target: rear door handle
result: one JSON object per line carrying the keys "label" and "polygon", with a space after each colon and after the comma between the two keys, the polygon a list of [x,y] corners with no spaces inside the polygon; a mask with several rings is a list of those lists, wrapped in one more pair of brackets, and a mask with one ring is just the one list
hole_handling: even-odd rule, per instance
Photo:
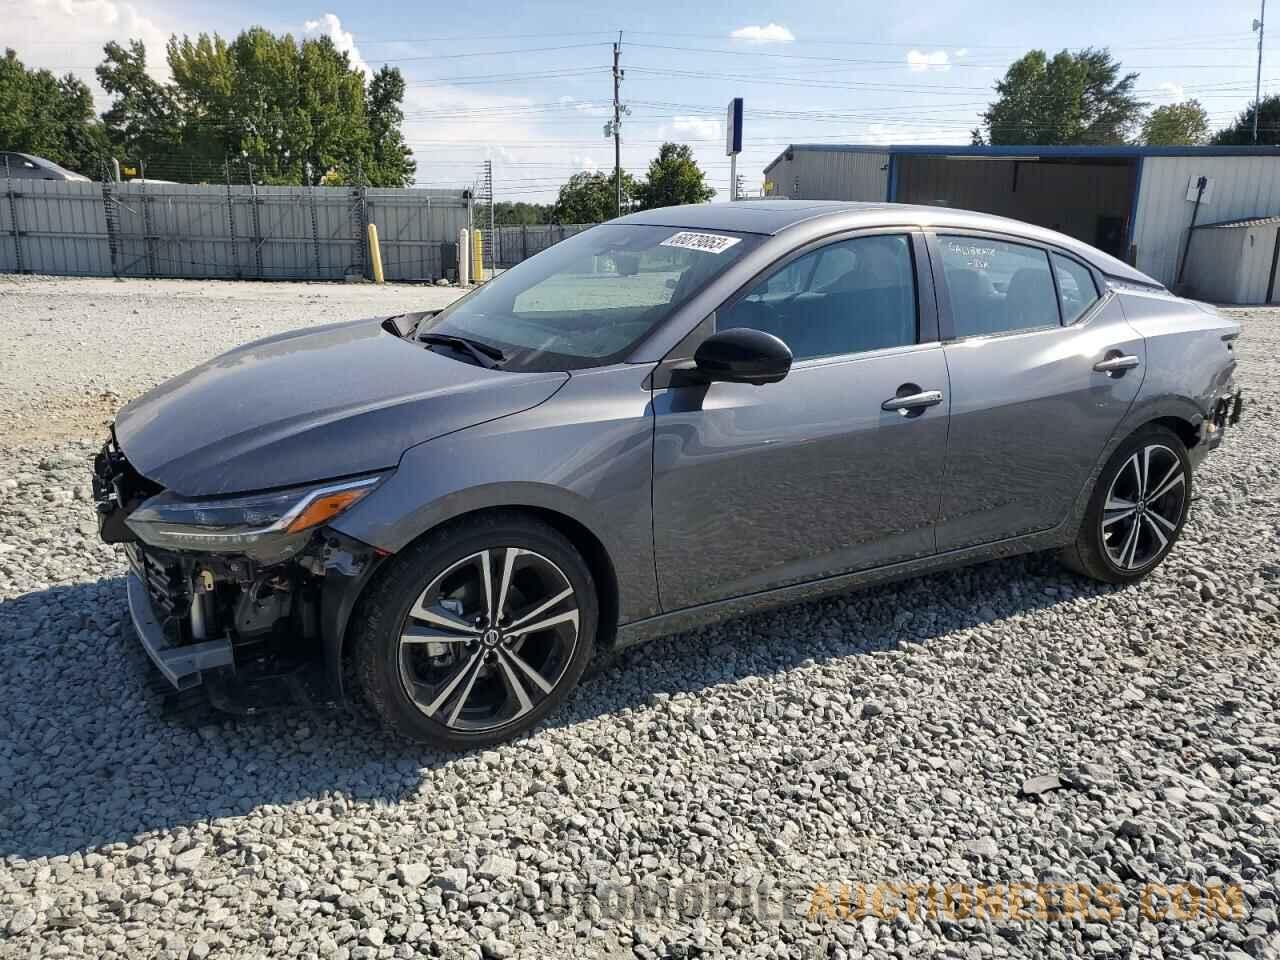
{"label": "rear door handle", "polygon": [[898,411],[904,413],[940,404],[944,399],[942,391],[937,390],[926,390],[893,397],[882,402],[881,409],[887,411]]}
{"label": "rear door handle", "polygon": [[1134,355],[1125,355],[1117,351],[1110,351],[1104,359],[1095,363],[1093,367],[1095,371],[1109,374],[1122,372],[1139,366],[1139,358]]}

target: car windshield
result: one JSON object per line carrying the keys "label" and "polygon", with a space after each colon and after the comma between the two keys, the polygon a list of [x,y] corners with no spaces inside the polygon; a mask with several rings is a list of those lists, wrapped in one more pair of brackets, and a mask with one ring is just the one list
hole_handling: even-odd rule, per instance
{"label": "car windshield", "polygon": [[509,269],[422,324],[417,332],[461,337],[502,351],[502,369],[528,371],[571,369],[604,365],[622,360],[643,337],[706,284],[759,242],[757,235],[645,225],[607,224],[588,229]]}

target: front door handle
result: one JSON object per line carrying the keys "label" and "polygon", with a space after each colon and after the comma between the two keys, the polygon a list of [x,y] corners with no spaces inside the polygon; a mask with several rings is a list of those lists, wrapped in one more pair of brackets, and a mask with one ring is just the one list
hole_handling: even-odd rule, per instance
{"label": "front door handle", "polygon": [[1137,356],[1123,354],[1119,351],[1109,351],[1104,359],[1095,363],[1093,367],[1095,371],[1109,374],[1120,373],[1138,366],[1140,362]]}
{"label": "front door handle", "polygon": [[943,393],[939,390],[927,390],[919,391],[917,387],[917,392],[903,393],[882,402],[881,409],[887,411],[896,411],[906,414],[939,404],[944,400]]}

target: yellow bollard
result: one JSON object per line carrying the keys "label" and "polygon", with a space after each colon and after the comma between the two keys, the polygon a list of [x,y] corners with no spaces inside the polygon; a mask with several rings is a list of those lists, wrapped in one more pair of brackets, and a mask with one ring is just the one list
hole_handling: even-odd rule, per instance
{"label": "yellow bollard", "polygon": [[370,253],[374,280],[376,284],[384,284],[384,275],[376,224],[368,223],[368,242]]}
{"label": "yellow bollard", "polygon": [[483,263],[483,235],[481,230],[477,229],[472,233],[473,243],[472,268],[473,280],[476,283],[482,283],[486,278]]}

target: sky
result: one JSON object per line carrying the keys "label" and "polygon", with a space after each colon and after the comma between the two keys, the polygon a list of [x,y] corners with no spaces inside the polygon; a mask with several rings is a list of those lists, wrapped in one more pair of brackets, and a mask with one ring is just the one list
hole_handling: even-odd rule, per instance
{"label": "sky", "polygon": [[[548,202],[572,172],[613,169],[613,146],[602,130],[612,111],[611,47],[621,33],[624,169],[639,178],[664,139],[689,143],[713,186],[728,199],[729,163],[723,144],[728,100],[740,95],[745,102],[744,149],[737,166],[747,191],[761,189],[764,167],[790,143],[967,143],[1008,63],[1029,50],[1107,46],[1126,68],[1139,72],[1138,91],[1153,107],[1195,97],[1205,106],[1214,128],[1225,125],[1252,99],[1257,55],[1256,3],[1177,0],[1158,5],[1135,0],[1077,0],[1073,3],[1001,0],[925,0],[921,3],[704,1],[652,0],[643,3],[493,0],[476,6],[286,0],[268,5],[231,0],[199,5],[160,0],[0,0],[0,46],[14,47],[25,64],[73,72],[90,83],[102,109],[107,103],[92,74],[107,40],[143,39],[153,74],[167,79],[162,50],[169,35],[217,32],[229,37],[252,24],[298,37],[327,33],[361,70],[394,63],[407,78],[405,136],[415,154],[419,186],[471,186],[484,160],[493,163],[496,199]],[[1262,66],[1263,93],[1280,90],[1279,14]]]}

